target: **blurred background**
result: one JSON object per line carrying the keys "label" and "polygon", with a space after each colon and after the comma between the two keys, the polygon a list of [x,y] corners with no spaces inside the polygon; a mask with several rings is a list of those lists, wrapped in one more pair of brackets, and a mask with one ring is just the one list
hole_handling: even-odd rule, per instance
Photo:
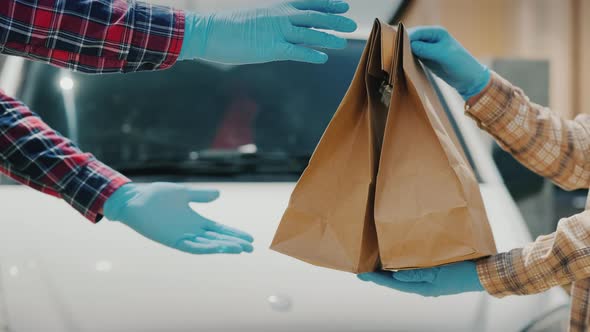
{"label": "blurred background", "polygon": [[[359,23],[359,29],[355,34],[356,38],[367,37],[375,17],[391,23],[402,21],[409,27],[419,25],[441,25],[448,29],[462,44],[484,63],[523,89],[536,103],[546,106],[568,118],[574,118],[578,113],[590,112],[590,94],[585,91],[590,85],[590,21],[584,18],[590,16],[590,1],[577,0],[375,0],[368,2],[361,0],[350,0],[351,8],[349,15]],[[535,236],[551,232],[559,219],[581,211],[585,203],[585,191],[566,193],[521,167],[513,158],[499,149],[489,138],[490,149],[498,161],[509,190],[519,205]],[[210,1],[204,0],[149,0],[153,3],[202,12],[253,7],[253,2],[241,0]],[[256,0],[257,6],[279,2],[279,0]]]}
{"label": "blurred background", "polygon": [[[356,37],[368,36],[375,16],[391,23],[402,21],[409,27],[417,25],[441,25],[448,29],[463,45],[488,66],[525,90],[532,100],[557,112],[570,119],[581,113],[590,112],[590,94],[585,91],[590,85],[590,21],[584,18],[590,16],[590,1],[576,0],[375,0],[368,3],[362,0],[350,0],[351,8],[350,14],[360,25]],[[499,165],[508,187],[530,225],[533,235],[545,234],[553,230],[559,218],[571,215],[582,210],[585,203],[585,191],[566,193],[521,167],[513,158],[500,150],[489,138],[490,149],[497,159],[502,161]],[[252,2],[241,0],[210,1],[204,0],[149,0],[153,3],[201,12],[252,7]],[[256,5],[272,4],[280,0],[257,0]],[[7,179],[2,179],[6,183],[13,183]]]}
{"label": "blurred background", "polygon": [[[444,26],[481,61],[525,91],[532,100],[569,119],[590,110],[590,8],[589,0],[349,0],[351,11],[347,14],[359,23],[358,31],[350,35],[347,49],[326,51],[331,58],[325,66],[285,62],[230,67],[198,60],[178,63],[173,68],[159,72],[96,76],[73,73],[44,64],[1,56],[0,88],[22,100],[54,128],[135,181],[169,181],[221,189],[221,203],[198,207],[210,218],[249,230],[257,240],[257,252],[247,258],[196,258],[169,251],[118,228],[87,225],[71,208],[30,190],[19,191],[12,180],[0,176],[0,198],[15,203],[3,208],[8,222],[0,224],[0,331],[35,331],[47,324],[46,331],[193,331],[196,325],[212,331],[290,331],[294,330],[343,331],[563,331],[568,318],[567,296],[561,288],[531,297],[510,297],[501,301],[482,293],[435,299],[414,297],[360,285],[353,276],[292,260],[267,249],[294,186],[348,87],[376,17],[391,24]],[[447,84],[430,77],[477,176],[499,251],[523,246],[537,236],[553,232],[559,219],[583,211],[588,190],[565,192],[523,167],[463,115],[464,101]],[[278,0],[152,0],[153,3],[202,12],[261,6]],[[29,318],[32,311],[39,317],[38,322]]]}

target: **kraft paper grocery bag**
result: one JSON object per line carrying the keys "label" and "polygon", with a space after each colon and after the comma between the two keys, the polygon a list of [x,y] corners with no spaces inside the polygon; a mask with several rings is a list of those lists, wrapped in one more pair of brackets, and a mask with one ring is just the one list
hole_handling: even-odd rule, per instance
{"label": "kraft paper grocery bag", "polygon": [[[401,24],[397,30],[397,35],[389,112],[383,141],[376,187],[374,211],[382,269],[393,270],[436,266],[454,262],[474,259],[496,253],[495,243],[487,218],[477,180],[434,89],[420,64],[413,56],[408,34]],[[382,25],[382,29],[390,29],[387,25]]]}
{"label": "kraft paper grocery bag", "polygon": [[[382,80],[381,59],[381,37],[378,26],[371,34],[351,84],[346,94],[321,139],[307,167],[296,186],[271,246],[272,249],[315,265],[356,273],[374,271],[378,264],[378,248],[373,213],[374,192],[379,152],[377,140],[381,140],[385,123],[386,107],[380,102],[379,85]],[[381,77],[373,77],[369,72],[377,72]],[[392,31],[389,39],[393,42],[395,35]],[[374,126],[381,127],[376,134]],[[376,110],[380,110],[383,114],[377,114]],[[379,67],[371,70],[371,66]]]}
{"label": "kraft paper grocery bag", "polygon": [[[397,269],[430,266],[488,255],[496,252],[475,178],[464,157],[440,104],[421,68],[402,46],[408,40],[402,25],[397,29],[376,21],[349,90],[329,125],[296,187],[271,245],[272,249],[315,265],[356,273],[369,272],[378,268]],[[420,198],[424,191],[441,194],[441,190],[451,198],[441,198],[432,194]],[[383,100],[384,92],[388,87],[393,90],[390,100]],[[410,142],[415,135],[427,135],[416,140],[425,150]],[[415,173],[409,173],[408,165],[419,165]],[[461,198],[454,193],[458,190],[467,190]],[[395,158],[406,158],[398,168]],[[443,224],[447,233],[441,232],[438,222]],[[462,205],[469,206],[466,210],[475,212],[467,215]],[[429,223],[427,213],[433,213],[433,220]],[[456,226],[460,228],[456,233],[448,228]],[[409,117],[406,113],[413,109],[415,114]],[[454,172],[454,167],[467,170]],[[406,190],[408,197],[399,196]],[[416,96],[420,93],[426,93],[426,97]],[[463,230],[468,224],[471,232]],[[411,228],[413,220],[417,228]]]}

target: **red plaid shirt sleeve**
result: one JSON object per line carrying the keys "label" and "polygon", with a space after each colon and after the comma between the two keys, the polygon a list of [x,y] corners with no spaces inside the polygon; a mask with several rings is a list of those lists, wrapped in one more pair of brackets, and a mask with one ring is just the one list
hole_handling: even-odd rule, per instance
{"label": "red plaid shirt sleeve", "polygon": [[[115,0],[0,0],[0,52],[46,62],[56,66],[87,73],[133,72],[168,68],[175,63],[181,50],[184,33],[184,13],[170,8],[133,1]],[[17,180],[42,192],[62,198],[91,221],[96,222],[101,219],[100,211],[110,195],[129,180],[97,160],[90,154],[81,152],[72,142],[55,132],[23,104],[0,91],[0,171]]]}
{"label": "red plaid shirt sleeve", "polygon": [[5,54],[20,56],[49,63],[61,67],[88,73],[132,72],[168,68],[175,63],[181,50],[184,33],[185,12],[169,8],[135,1],[113,0],[0,0],[0,51]]}
{"label": "red plaid shirt sleeve", "polygon": [[101,219],[100,211],[108,198],[118,188],[130,180],[97,160],[90,154],[81,152],[76,145],[53,130],[23,104],[0,91],[0,171],[28,186],[43,192],[63,199],[91,221],[96,222]]}

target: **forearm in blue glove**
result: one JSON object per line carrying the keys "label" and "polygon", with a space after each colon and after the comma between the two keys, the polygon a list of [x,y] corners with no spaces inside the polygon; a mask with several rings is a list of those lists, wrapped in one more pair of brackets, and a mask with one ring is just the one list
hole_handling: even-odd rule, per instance
{"label": "forearm in blue glove", "polygon": [[447,30],[441,27],[429,27],[427,26],[410,29],[410,36],[412,51],[431,71],[457,90],[462,96],[466,100],[482,91],[487,85],[490,80],[491,76],[489,69],[480,63],[455,39],[449,34]]}
{"label": "forearm in blue glove", "polygon": [[110,221],[120,221],[147,238],[174,249],[194,254],[216,254],[221,253],[234,254],[253,251],[252,243],[253,239],[249,234],[217,223],[201,216],[189,207],[189,202],[204,203],[214,201],[220,194],[216,191],[207,191],[192,189],[181,185],[170,183],[157,183],[142,185],[130,183],[119,188],[106,202],[104,206],[104,214]]}
{"label": "forearm in blue glove", "polygon": [[357,26],[353,20],[339,15],[348,11],[349,6],[345,1],[333,0],[300,0],[275,5],[270,7],[204,15],[193,13],[186,13],[185,36],[179,60],[200,58],[211,61],[230,64],[244,64],[288,60],[316,63],[325,63],[328,58],[327,54],[309,47],[340,49],[346,47],[346,39],[324,32],[311,29],[313,28],[346,32],[353,32]]}
{"label": "forearm in blue glove", "polygon": [[396,272],[383,272],[367,273],[358,275],[359,279],[404,292],[418,294],[423,296],[432,297],[457,294],[467,292],[479,292],[484,290],[479,280],[475,263],[471,261],[466,261],[438,267],[425,269],[407,270]]}

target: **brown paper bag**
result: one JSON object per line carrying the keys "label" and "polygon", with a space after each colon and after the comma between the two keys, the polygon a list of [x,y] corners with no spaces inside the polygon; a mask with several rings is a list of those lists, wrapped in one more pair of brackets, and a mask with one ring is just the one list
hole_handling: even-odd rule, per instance
{"label": "brown paper bag", "polygon": [[[390,270],[434,266],[487,256],[497,252],[484,207],[477,180],[434,89],[417,60],[412,55],[409,36],[401,24],[397,31],[397,39],[394,55],[393,84],[388,117],[383,141],[376,187],[374,211],[382,268]],[[390,28],[382,25],[382,29]]]}
{"label": "brown paper bag", "polygon": [[[351,85],[340,106],[330,123],[294,191],[271,246],[275,250],[315,265],[356,273],[374,271],[379,265],[380,250],[384,268],[393,269],[429,266],[488,255],[496,250],[482,250],[494,247],[475,178],[454,136],[446,146],[434,133],[436,129],[448,142],[452,131],[440,104],[419,65],[401,47],[407,39],[402,25],[398,30],[376,21]],[[418,180],[413,174],[403,172],[410,163],[423,165],[418,170],[429,174]],[[381,101],[384,82],[393,87],[392,100]],[[472,214],[454,211],[468,205]],[[409,158],[400,164],[402,168],[396,166],[396,158]],[[465,189],[462,201],[454,192]],[[444,223],[446,233],[440,231],[437,223]],[[420,153],[415,142],[428,149]],[[426,214],[436,212],[430,224]],[[442,191],[446,195],[443,199],[433,194]],[[451,228],[454,224],[461,227],[456,234]],[[427,97],[418,97],[416,90],[425,93]],[[471,232],[464,231],[465,225],[472,225]],[[399,197],[403,190],[410,190],[405,197]],[[411,139],[419,132],[427,136]],[[406,115],[413,107],[415,115]],[[411,181],[415,181],[420,190],[416,190]],[[412,131],[412,126],[418,126],[420,131]],[[414,220],[421,230],[412,227]],[[461,242],[462,248],[456,248],[456,242]],[[450,159],[449,153],[460,154]],[[425,191],[431,194],[418,198]],[[380,161],[382,145],[384,158]],[[376,230],[375,215],[379,218]],[[398,116],[396,108],[403,108]],[[450,218],[443,216],[445,210]],[[486,245],[477,242],[483,239]]]}
{"label": "brown paper bag", "polygon": [[[373,104],[379,104],[378,87],[379,79],[372,79],[373,83],[370,87],[367,82],[369,59],[379,57],[378,45],[380,38],[374,33],[365,49],[349,89],[321,139],[306,169],[296,186],[271,246],[272,249],[316,265],[356,273],[373,271],[378,263],[378,250],[373,213],[374,191],[379,152],[374,141],[375,137],[371,123],[376,122],[375,113],[371,111]],[[379,122],[384,123],[383,118]]]}

